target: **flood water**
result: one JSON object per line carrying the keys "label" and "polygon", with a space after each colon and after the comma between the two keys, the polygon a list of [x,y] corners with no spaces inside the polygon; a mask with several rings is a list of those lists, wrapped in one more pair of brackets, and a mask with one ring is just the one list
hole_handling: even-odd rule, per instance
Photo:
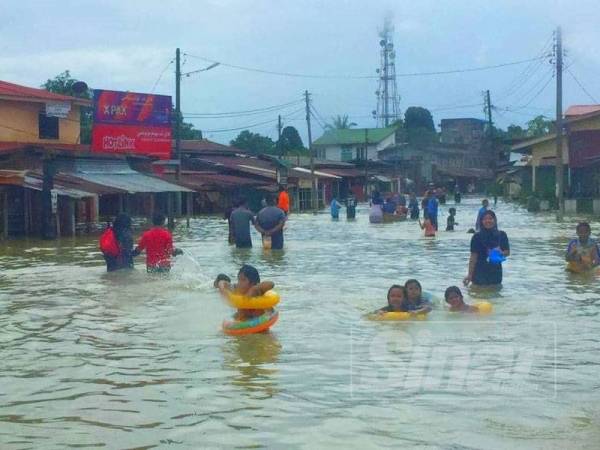
{"label": "flood water", "polygon": [[[494,209],[511,242],[511,256],[504,265],[504,284],[501,292],[465,291],[467,302],[485,298],[495,305],[491,316],[451,315],[439,301],[427,321],[386,323],[365,321],[363,314],[385,305],[388,286],[418,278],[425,289],[440,298],[448,285],[459,285],[466,274],[470,235],[480,199],[471,198],[459,205],[455,233],[440,231],[436,239],[425,239],[415,222],[370,225],[366,206],[361,204],[355,221],[333,221],[327,213],[292,215],[286,229],[284,253],[263,252],[254,233],[254,250],[238,251],[226,244],[226,223],[217,217],[198,218],[176,230],[175,239],[184,252],[168,277],[146,275],[141,257],[134,273],[106,274],[95,236],[48,242],[32,240],[3,242],[0,255],[0,449],[55,448],[355,448],[404,447],[465,449],[548,448],[599,448],[600,442],[600,276],[565,273],[564,250],[575,229],[576,217],[557,225],[551,213],[531,214],[513,204],[501,203]],[[226,337],[220,330],[221,321],[232,313],[212,289],[212,281],[220,271],[234,276],[242,263],[255,264],[264,279],[273,280],[281,296],[280,319],[270,333],[241,337]],[[440,230],[445,222],[449,204],[440,207]],[[597,220],[591,226],[600,232]]]}

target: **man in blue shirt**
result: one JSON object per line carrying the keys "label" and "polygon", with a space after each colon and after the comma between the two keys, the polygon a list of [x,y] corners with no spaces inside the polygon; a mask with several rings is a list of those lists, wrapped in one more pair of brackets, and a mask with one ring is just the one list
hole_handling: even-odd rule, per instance
{"label": "man in blue shirt", "polygon": [[488,210],[489,202],[486,198],[482,202],[482,207],[479,209],[478,214],[476,221],[476,228],[475,226],[476,231],[480,231],[481,227],[481,219],[484,213]]}
{"label": "man in blue shirt", "polygon": [[427,216],[435,228],[436,232],[438,229],[438,222],[437,218],[438,214],[438,201],[434,193],[430,190],[430,197],[427,204]]}

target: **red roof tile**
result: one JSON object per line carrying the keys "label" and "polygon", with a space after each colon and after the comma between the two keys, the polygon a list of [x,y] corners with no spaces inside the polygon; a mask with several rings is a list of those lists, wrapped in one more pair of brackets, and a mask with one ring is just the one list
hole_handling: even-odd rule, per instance
{"label": "red roof tile", "polygon": [[[228,153],[226,154],[244,153],[244,151],[231,146],[221,144],[205,139],[199,140],[181,140],[181,148],[183,152],[190,153]],[[175,147],[175,141],[173,141],[173,147]]]}
{"label": "red roof tile", "polygon": [[43,89],[33,88],[28,87],[0,80],[0,96],[5,97],[13,97],[17,100],[30,99],[34,101],[46,101],[50,100],[59,101],[69,101],[76,102],[79,104],[91,104],[90,100],[58,94],[47,91]]}
{"label": "red roof tile", "polygon": [[573,105],[568,108],[565,112],[565,116],[569,117],[570,116],[577,116],[586,114],[594,112],[600,111],[600,105]]}

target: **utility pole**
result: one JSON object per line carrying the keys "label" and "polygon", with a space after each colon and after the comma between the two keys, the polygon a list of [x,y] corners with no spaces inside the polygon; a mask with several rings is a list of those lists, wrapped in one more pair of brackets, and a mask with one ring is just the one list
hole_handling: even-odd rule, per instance
{"label": "utility pole", "polygon": [[310,157],[310,165],[312,186],[311,193],[311,206],[314,212],[316,212],[318,208],[318,182],[316,179],[314,171],[314,158],[312,144],[311,124],[310,119],[310,96],[308,91],[306,89],[305,94],[306,116],[308,136],[308,145]]}
{"label": "utility pole", "polygon": [[563,68],[562,53],[562,43],[561,28],[557,26],[555,48],[556,66],[556,167],[556,195],[558,204],[557,207],[557,221],[562,221],[564,214],[564,185],[563,148],[563,130],[562,107],[562,72]]}
{"label": "utility pole", "polygon": [[485,99],[488,124],[488,136],[491,142],[493,135],[492,110],[490,96],[490,91],[486,89],[486,101]]}
{"label": "utility pole", "polygon": [[368,130],[369,129],[365,128],[365,134],[364,132],[365,138],[365,188],[364,186],[365,201],[367,200],[368,196]]}
{"label": "utility pole", "polygon": [[176,50],[175,85],[176,90],[175,109],[176,120],[175,133],[175,157],[178,161],[176,172],[176,177],[178,181],[180,177],[181,165],[181,94],[180,89],[181,79],[180,56],[180,50],[178,47]]}
{"label": "utility pole", "polygon": [[282,125],[281,115],[278,115],[278,140],[277,144],[278,150],[279,159],[282,159],[283,153],[283,149],[281,145]]}

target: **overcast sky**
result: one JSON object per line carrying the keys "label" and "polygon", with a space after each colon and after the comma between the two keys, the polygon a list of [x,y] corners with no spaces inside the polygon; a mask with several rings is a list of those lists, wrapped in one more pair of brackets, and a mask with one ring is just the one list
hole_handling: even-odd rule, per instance
{"label": "overcast sky", "polygon": [[[182,109],[184,114],[247,111],[301,100],[304,90],[311,92],[314,107],[326,121],[336,114],[348,114],[360,127],[376,125],[370,114],[376,107],[377,79],[352,79],[346,77],[374,75],[379,65],[379,32],[387,14],[393,19],[397,74],[472,68],[530,59],[551,48],[552,33],[558,24],[562,26],[568,69],[564,76],[564,105],[595,103],[590,96],[600,101],[600,11],[597,0],[511,0],[503,1],[367,0],[222,0],[156,1],[150,0],[56,1],[1,0],[0,5],[0,79],[36,87],[66,69],[93,88],[150,92],[156,84],[155,93],[174,95],[173,57],[178,46],[186,56],[183,73],[210,65],[197,57],[269,71],[328,76],[336,78],[306,78],[272,75],[220,66],[182,79]],[[495,122],[505,128],[509,123],[523,124],[537,114],[554,115],[554,79],[550,79],[552,67],[547,58],[530,64],[513,65],[492,70],[435,76],[397,77],[401,112],[411,105],[430,108],[437,125],[443,117],[483,117],[481,92],[490,88]],[[213,131],[256,125],[250,130],[275,137],[277,113],[284,115],[284,125],[295,125],[306,141],[306,126],[301,102],[267,113],[230,118],[188,119],[211,140],[226,143],[240,131]],[[318,123],[313,123],[313,139],[323,134]],[[572,73],[590,95],[575,83]]]}

